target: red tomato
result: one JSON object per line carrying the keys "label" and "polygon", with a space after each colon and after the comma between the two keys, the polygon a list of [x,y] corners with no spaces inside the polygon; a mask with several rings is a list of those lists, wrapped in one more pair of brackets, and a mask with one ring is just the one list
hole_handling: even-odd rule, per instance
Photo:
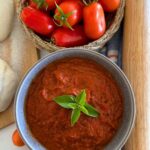
{"label": "red tomato", "polygon": [[53,19],[48,16],[44,13],[40,11],[29,6],[24,8],[23,9],[21,13],[21,18],[22,20],[27,26],[28,27],[34,31],[42,35],[47,35],[49,34],[54,30],[56,26],[53,21]]}
{"label": "red tomato", "polygon": [[84,30],[87,36],[88,37],[93,40],[95,40],[101,37],[104,33],[106,29],[106,25],[104,13],[102,6],[99,3],[95,2],[94,2],[89,5],[84,7],[83,12],[84,28]]}
{"label": "red tomato", "polygon": [[18,146],[24,146],[24,143],[21,138],[17,129],[16,129],[13,134],[12,136],[12,140],[15,145]]}
{"label": "red tomato", "polygon": [[82,26],[77,26],[73,28],[75,29],[73,30],[71,30],[67,28],[59,28],[54,31],[51,37],[52,40],[55,45],[65,47],[79,46],[82,45],[87,44],[89,40],[85,34]]}
{"label": "red tomato", "polygon": [[38,7],[36,3],[32,0],[30,0],[29,3],[30,6],[34,8],[38,9]]}
{"label": "red tomato", "polygon": [[119,6],[120,4],[120,0],[99,0],[99,1],[102,6],[104,10],[104,11],[109,12],[115,11]]}
{"label": "red tomato", "polygon": [[83,6],[81,2],[77,0],[73,1],[74,0],[68,0],[63,2],[58,6],[57,7],[55,13],[54,18],[60,25],[61,26],[68,27],[70,28],[81,21],[83,14]]}
{"label": "red tomato", "polygon": [[58,5],[61,1],[62,0],[44,0],[46,1],[41,0],[33,1],[35,0],[30,0],[30,6],[34,8],[38,9],[38,4],[39,6],[40,7],[45,10],[51,10],[56,8],[55,1]]}

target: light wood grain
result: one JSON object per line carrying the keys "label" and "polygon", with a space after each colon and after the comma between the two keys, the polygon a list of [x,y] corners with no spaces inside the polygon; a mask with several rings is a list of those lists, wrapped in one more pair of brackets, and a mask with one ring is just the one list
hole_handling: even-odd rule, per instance
{"label": "light wood grain", "polygon": [[[9,38],[2,43],[0,43],[0,58],[6,61],[17,74],[19,82],[21,80],[27,71],[37,60],[37,52],[34,44],[33,44],[31,39],[29,39],[22,28],[19,22],[18,22],[16,18],[14,22],[14,27],[12,32]],[[2,128],[8,125],[13,122],[14,122],[13,107],[13,101],[12,103],[9,107],[5,112],[0,113],[0,128]]]}
{"label": "light wood grain", "polygon": [[125,150],[150,150],[150,18],[150,1],[148,0],[126,0],[125,20],[124,24],[124,28],[123,59],[123,69],[126,74],[131,82],[131,84],[133,87],[135,93],[137,109],[137,114],[135,127],[133,130],[132,134],[127,143],[125,147]]}

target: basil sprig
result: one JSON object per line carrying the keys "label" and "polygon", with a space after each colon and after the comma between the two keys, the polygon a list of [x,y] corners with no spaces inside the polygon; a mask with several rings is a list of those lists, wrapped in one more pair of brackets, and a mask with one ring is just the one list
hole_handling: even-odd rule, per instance
{"label": "basil sprig", "polygon": [[72,109],[71,120],[71,125],[73,126],[78,120],[81,114],[81,112],[88,116],[93,117],[97,117],[99,116],[99,112],[92,106],[86,102],[86,94],[85,90],[82,90],[77,96],[69,95],[57,96],[59,97],[54,98],[54,101],[59,105],[64,108],[68,109]]}

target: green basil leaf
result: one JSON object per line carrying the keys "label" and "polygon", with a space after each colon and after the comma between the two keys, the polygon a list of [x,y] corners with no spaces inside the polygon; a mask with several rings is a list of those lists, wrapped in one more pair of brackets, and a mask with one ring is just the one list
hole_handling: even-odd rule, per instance
{"label": "green basil leaf", "polygon": [[77,94],[76,101],[77,103],[81,105],[84,105],[86,101],[86,94],[85,90],[82,90],[80,94],[78,96]]}
{"label": "green basil leaf", "polygon": [[76,109],[78,106],[78,104],[74,103],[70,103],[69,102],[68,107],[72,109]]}
{"label": "green basil leaf", "polygon": [[80,109],[77,108],[73,110],[71,116],[71,125],[73,126],[78,120],[80,116]]}
{"label": "green basil leaf", "polygon": [[80,106],[80,109],[84,114],[88,115],[89,114],[87,109],[83,106]]}
{"label": "green basil leaf", "polygon": [[88,112],[88,114],[86,115],[93,117],[98,117],[100,113],[92,106],[89,104],[87,103],[84,105]]}
{"label": "green basil leaf", "polygon": [[59,96],[55,98],[54,99],[54,100],[56,103],[64,108],[70,109],[71,107],[69,105],[70,103],[74,103],[75,101],[73,96],[67,95],[62,95],[64,96]]}

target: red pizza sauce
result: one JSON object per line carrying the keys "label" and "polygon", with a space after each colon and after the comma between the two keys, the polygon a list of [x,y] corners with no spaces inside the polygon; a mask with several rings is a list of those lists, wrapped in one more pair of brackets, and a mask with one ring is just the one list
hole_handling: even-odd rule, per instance
{"label": "red pizza sauce", "polygon": [[[31,131],[33,135],[46,149],[53,150],[99,150],[103,148],[112,138],[115,134],[120,124],[122,118],[123,110],[123,102],[121,92],[117,84],[110,73],[105,69],[94,61],[82,58],[75,58],[67,58],[56,61],[50,64],[43,69],[36,77],[33,81],[29,89],[28,94],[26,100],[26,116],[27,122]],[[94,118],[87,116],[82,113],[77,123],[72,127],[71,124],[71,110],[63,108],[54,102],[53,99],[58,96],[69,94],[76,95],[80,93],[85,88],[87,95],[87,102],[96,108],[100,113],[99,118]]]}

